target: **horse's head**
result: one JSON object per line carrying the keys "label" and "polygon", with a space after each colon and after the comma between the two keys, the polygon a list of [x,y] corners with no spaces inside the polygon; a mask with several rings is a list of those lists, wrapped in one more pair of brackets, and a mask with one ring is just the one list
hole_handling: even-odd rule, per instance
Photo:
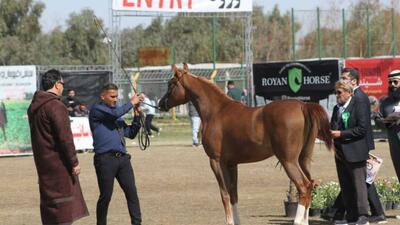
{"label": "horse's head", "polygon": [[185,63],[183,69],[180,69],[173,65],[172,64],[172,68],[174,75],[168,82],[168,88],[166,93],[161,99],[159,103],[160,110],[164,111],[168,111],[170,108],[186,103],[190,100],[187,92],[183,85],[183,81],[184,77],[188,72],[188,67]]}

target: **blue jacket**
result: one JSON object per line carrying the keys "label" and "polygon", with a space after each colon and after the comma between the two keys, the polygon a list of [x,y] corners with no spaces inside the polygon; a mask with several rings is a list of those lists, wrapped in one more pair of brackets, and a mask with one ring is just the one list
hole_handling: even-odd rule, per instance
{"label": "blue jacket", "polygon": [[133,106],[130,102],[121,106],[111,107],[102,102],[93,105],[90,112],[89,116],[89,120],[90,126],[93,136],[93,145],[95,153],[103,153],[113,151],[127,152],[126,151],[125,145],[123,137],[127,137],[133,139],[137,134],[141,126],[140,123],[140,116],[135,116],[133,120],[131,125],[127,125],[121,117],[128,112]]}

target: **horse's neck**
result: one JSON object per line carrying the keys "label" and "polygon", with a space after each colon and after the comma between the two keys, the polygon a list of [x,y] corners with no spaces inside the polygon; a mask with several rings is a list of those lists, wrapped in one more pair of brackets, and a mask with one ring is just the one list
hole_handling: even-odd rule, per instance
{"label": "horse's neck", "polygon": [[199,113],[202,120],[203,121],[211,117],[217,113],[223,107],[229,102],[229,98],[221,93],[213,87],[211,87],[212,84],[195,77],[188,76],[188,80],[186,88],[189,92],[191,96],[191,100]]}

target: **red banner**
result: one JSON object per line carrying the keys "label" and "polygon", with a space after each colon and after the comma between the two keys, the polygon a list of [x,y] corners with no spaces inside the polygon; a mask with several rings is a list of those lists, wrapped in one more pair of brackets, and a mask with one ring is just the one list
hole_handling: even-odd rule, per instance
{"label": "red banner", "polygon": [[381,58],[379,59],[353,59],[345,60],[345,67],[349,67],[357,69],[360,73],[360,85],[362,89],[370,98],[372,103],[371,108],[372,111],[378,111],[379,100],[383,97],[387,96],[388,88],[388,74],[392,71],[400,68],[400,58]]}

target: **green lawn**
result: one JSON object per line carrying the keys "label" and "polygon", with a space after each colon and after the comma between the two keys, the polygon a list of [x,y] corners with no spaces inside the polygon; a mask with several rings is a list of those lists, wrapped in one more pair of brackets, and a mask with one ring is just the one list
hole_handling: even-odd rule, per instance
{"label": "green lawn", "polygon": [[2,131],[0,131],[0,149],[18,150],[22,150],[30,147],[30,136],[29,125],[27,116],[26,112],[28,107],[30,103],[30,100],[12,100],[4,102],[6,109],[7,120],[6,129],[6,133],[7,141],[5,141],[4,136]]}

